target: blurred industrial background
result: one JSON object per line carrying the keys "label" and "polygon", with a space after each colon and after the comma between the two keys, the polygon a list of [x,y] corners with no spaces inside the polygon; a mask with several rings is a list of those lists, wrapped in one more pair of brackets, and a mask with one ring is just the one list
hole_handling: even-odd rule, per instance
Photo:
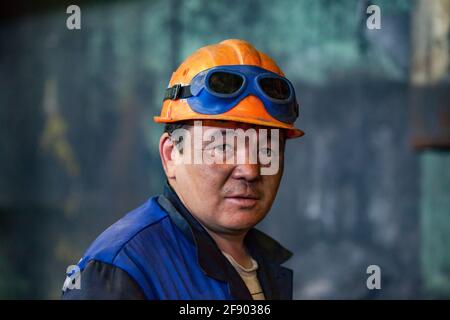
{"label": "blurred industrial background", "polygon": [[[159,112],[164,91],[172,73],[181,61],[199,47],[229,38],[245,39],[274,58],[295,85],[301,106],[299,125],[306,133],[305,137],[288,143],[285,174],[277,199],[268,218],[258,226],[295,253],[288,266],[294,270],[294,298],[371,299],[450,298],[450,0],[387,0],[371,1],[349,0],[265,0],[45,1],[2,5],[0,31],[0,298],[59,298],[67,265],[76,263],[87,247],[99,233],[127,212],[161,191],[164,178],[157,147],[162,127],[151,120]],[[368,290],[366,267],[373,264],[381,267],[381,290]],[[68,4],[78,4],[81,9],[81,30],[67,30]],[[366,9],[372,3],[381,8],[381,29],[368,30]]]}

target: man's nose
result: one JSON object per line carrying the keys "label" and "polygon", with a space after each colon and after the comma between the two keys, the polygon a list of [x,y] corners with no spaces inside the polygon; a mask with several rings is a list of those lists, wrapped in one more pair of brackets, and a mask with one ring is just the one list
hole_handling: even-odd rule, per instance
{"label": "man's nose", "polygon": [[260,176],[261,171],[260,165],[258,159],[257,152],[250,146],[250,142],[246,141],[245,148],[237,148],[235,155],[235,161],[236,161],[232,176],[236,179],[244,179],[248,181],[252,181],[258,179]]}
{"label": "man's nose", "polygon": [[260,176],[260,168],[259,164],[254,164],[246,163],[244,164],[237,164],[233,171],[232,177],[236,179],[244,179],[247,181],[252,181],[258,179]]}

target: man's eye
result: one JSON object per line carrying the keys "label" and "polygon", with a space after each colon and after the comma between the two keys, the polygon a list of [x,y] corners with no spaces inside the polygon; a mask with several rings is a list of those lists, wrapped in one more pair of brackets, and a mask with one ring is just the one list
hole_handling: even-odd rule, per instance
{"label": "man's eye", "polygon": [[222,153],[230,152],[232,149],[231,145],[227,144],[220,144],[222,145],[218,145],[214,147],[215,151],[224,152]]}
{"label": "man's eye", "polygon": [[260,154],[261,154],[268,157],[272,156],[273,150],[269,148],[263,148],[259,149]]}

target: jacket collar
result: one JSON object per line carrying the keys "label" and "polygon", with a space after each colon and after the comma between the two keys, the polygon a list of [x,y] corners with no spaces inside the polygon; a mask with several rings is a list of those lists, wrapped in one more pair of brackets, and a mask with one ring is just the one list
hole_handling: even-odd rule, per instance
{"label": "jacket collar", "polygon": [[[230,292],[233,297],[237,299],[251,299],[251,296],[245,284],[236,271],[224,256],[214,241],[204,228],[192,215],[182,202],[166,179],[163,194],[158,197],[159,204],[168,212],[171,219],[188,239],[195,245],[196,249],[198,262],[205,274],[217,280],[229,283]],[[281,296],[289,296],[289,294],[279,294],[278,289],[274,282],[287,286],[286,290],[292,290],[289,283],[292,279],[292,275],[286,274],[287,269],[279,266],[291,257],[292,253],[283,247],[276,241],[259,230],[252,228],[247,234],[244,241],[251,255],[259,263],[258,277],[267,299],[275,299]]]}

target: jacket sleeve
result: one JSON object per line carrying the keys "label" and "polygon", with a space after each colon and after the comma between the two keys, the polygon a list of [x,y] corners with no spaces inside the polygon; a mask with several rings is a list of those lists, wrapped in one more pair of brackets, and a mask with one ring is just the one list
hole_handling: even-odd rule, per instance
{"label": "jacket sleeve", "polygon": [[145,295],[139,286],[125,271],[118,267],[109,264],[94,260],[90,261],[80,275],[81,285],[79,289],[66,289],[62,294],[62,299],[66,300],[145,300]]}

